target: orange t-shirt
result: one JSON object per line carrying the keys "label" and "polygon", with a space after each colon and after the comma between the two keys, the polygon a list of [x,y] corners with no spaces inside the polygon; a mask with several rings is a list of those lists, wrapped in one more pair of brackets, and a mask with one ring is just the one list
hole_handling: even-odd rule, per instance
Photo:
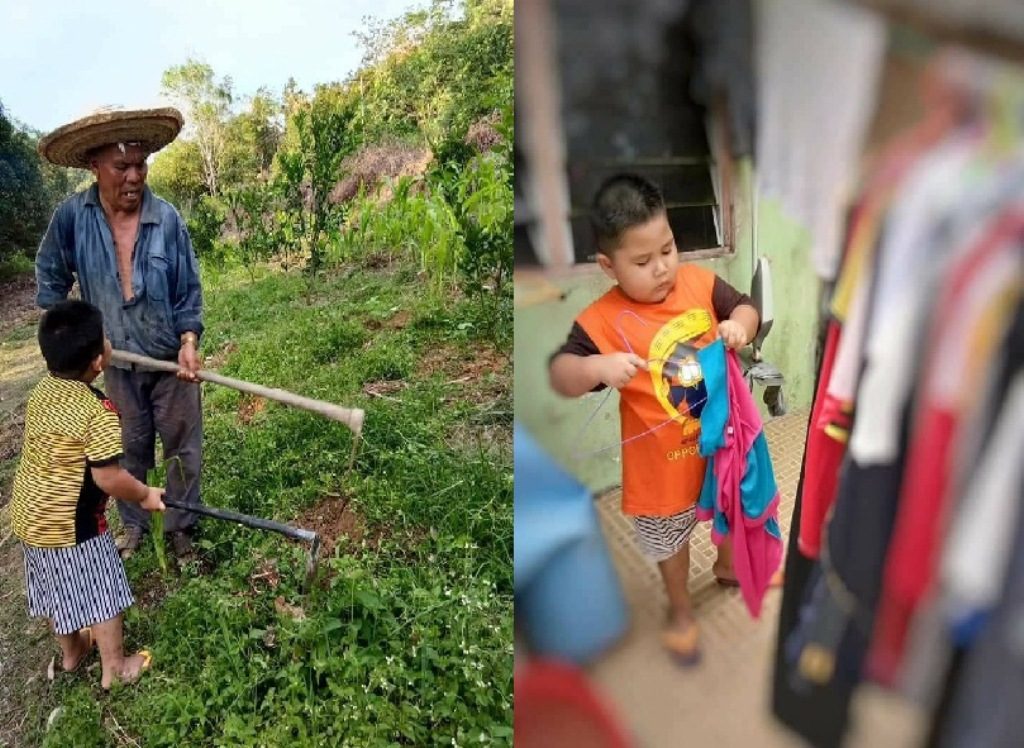
{"label": "orange t-shirt", "polygon": [[631,515],[670,516],[695,505],[705,476],[705,460],[698,454],[699,418],[707,395],[695,351],[716,339],[718,320],[713,299],[717,282],[739,296],[710,270],[685,264],[679,268],[675,287],[661,304],[638,303],[628,298],[617,285],[584,310],[576,321],[602,354],[631,351],[648,360],[649,372],[640,371],[620,393],[623,479],[622,512]]}

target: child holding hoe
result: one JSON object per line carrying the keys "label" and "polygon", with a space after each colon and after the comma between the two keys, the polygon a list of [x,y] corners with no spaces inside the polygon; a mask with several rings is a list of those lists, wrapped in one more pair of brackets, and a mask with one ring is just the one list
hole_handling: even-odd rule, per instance
{"label": "child holding hoe", "polygon": [[145,486],[119,465],[123,453],[118,412],[103,393],[90,385],[109,363],[112,348],[103,331],[102,315],[96,307],[81,301],[60,302],[42,316],[37,337],[49,372],[33,389],[27,406],[22,454],[15,479],[11,504],[12,527],[24,548],[26,588],[30,615],[49,619],[63,654],[63,671],[74,672],[98,645],[102,665],[101,686],[108,690],[115,681],[133,682],[150,666],[151,656],[146,650],[126,656],[123,651],[122,612],[134,603],[120,556],[105,523],[107,497],[140,504],[146,511],[164,511],[163,489]]}

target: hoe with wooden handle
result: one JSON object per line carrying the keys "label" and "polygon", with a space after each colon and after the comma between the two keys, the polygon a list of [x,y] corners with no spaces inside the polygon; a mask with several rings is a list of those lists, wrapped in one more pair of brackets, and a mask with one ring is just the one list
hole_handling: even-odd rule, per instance
{"label": "hoe with wooden handle", "polygon": [[[364,421],[364,410],[355,408],[346,408],[326,402],[308,398],[283,390],[268,387],[224,376],[208,370],[199,370],[196,375],[200,381],[206,381],[310,411],[346,425],[354,434],[353,449],[350,465],[354,460]],[[307,572],[304,587],[308,586],[315,572],[321,537],[315,532],[222,509],[165,499],[166,506],[204,515],[254,528],[278,532],[292,538],[310,542],[310,553],[307,563]],[[178,374],[180,368],[176,363],[159,360],[126,351],[113,350],[113,360],[139,365],[151,369]]]}
{"label": "hoe with wooden handle", "polygon": [[[317,413],[329,419],[345,424],[357,438],[361,435],[364,417],[364,410],[355,408],[346,408],[323,401],[308,398],[283,390],[264,386],[224,376],[208,370],[198,370],[197,375],[199,380],[206,381]],[[126,351],[114,350],[112,355],[114,360],[172,373],[178,373],[181,367],[177,363],[159,360]]]}

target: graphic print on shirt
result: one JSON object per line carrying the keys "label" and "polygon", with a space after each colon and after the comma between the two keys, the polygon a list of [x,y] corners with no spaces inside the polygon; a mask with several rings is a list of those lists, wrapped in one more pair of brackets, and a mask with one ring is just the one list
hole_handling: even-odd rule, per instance
{"label": "graphic print on shirt", "polygon": [[649,350],[650,372],[656,397],[667,413],[678,420],[682,429],[681,442],[683,452],[696,454],[700,428],[699,416],[708,397],[702,371],[696,356],[698,348],[696,342],[712,329],[712,317],[705,309],[691,309],[667,322],[653,338]]}

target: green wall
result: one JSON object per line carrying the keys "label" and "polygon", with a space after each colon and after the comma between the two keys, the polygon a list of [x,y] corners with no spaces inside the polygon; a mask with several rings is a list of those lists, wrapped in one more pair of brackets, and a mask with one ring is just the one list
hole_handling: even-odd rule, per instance
{"label": "green wall", "polygon": [[[609,287],[611,282],[595,267],[554,282],[564,293],[564,299],[515,309],[514,397],[516,417],[561,464],[597,493],[620,483],[619,451],[616,447],[594,457],[583,454],[617,444],[619,437],[617,394],[613,393],[582,432],[583,426],[606,396],[603,392],[577,399],[565,399],[552,392],[547,381],[547,358],[564,340],[576,315]],[[817,312],[818,284],[809,261],[810,240],[806,231],[786,218],[772,201],[758,200],[758,251],[771,262],[776,311],[774,326],[763,347],[764,359],[780,367],[787,380],[783,390],[790,411],[809,407],[813,384],[814,334]],[[753,212],[751,202],[752,173],[749,164],[740,164],[735,213],[737,217],[737,246],[734,255],[701,262],[740,289],[748,292],[750,286],[753,244]]]}

